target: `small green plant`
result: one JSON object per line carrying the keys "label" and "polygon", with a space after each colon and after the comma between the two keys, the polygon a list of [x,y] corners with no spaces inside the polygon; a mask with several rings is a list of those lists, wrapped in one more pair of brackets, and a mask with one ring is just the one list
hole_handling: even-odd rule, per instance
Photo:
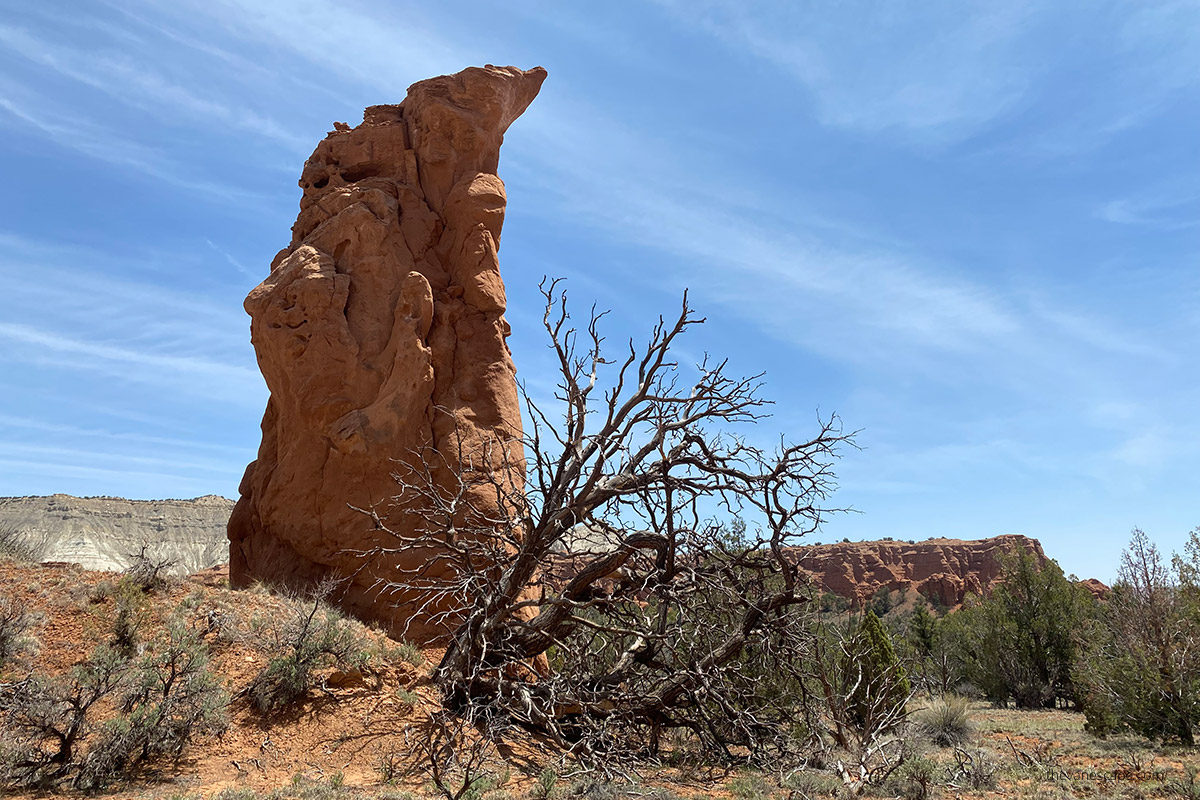
{"label": "small green plant", "polygon": [[1173,796],[1188,800],[1200,800],[1200,773],[1195,765],[1184,765],[1184,777],[1168,782],[1166,788]]}
{"label": "small green plant", "polygon": [[375,763],[375,771],[381,783],[387,785],[393,784],[403,773],[402,759],[396,749],[390,749],[380,754]]}
{"label": "small green plant", "polygon": [[117,651],[127,658],[131,658],[136,654],[142,638],[142,633],[149,621],[150,605],[143,590],[134,582],[122,577],[116,584],[111,595],[115,605],[115,614],[112,621],[110,643]]}
{"label": "small green plant", "polygon": [[415,645],[406,641],[402,641],[397,646],[396,650],[401,658],[413,666],[421,666],[424,662],[424,656],[421,650]]}
{"label": "small green plant", "polygon": [[411,708],[416,706],[420,699],[419,695],[401,686],[397,688],[395,693],[398,700],[405,705]]}
{"label": "small green plant", "polygon": [[497,776],[489,773],[476,778],[469,783],[465,790],[459,796],[459,800],[480,800],[486,794],[494,790],[500,785]]}
{"label": "small green plant", "polygon": [[197,608],[203,603],[206,594],[202,588],[197,588],[180,602],[180,607],[189,610]]}
{"label": "small green plant", "polygon": [[919,755],[911,758],[901,765],[897,773],[902,796],[907,800],[927,800],[933,796],[937,773],[937,765],[928,758]]}
{"label": "small green plant", "polygon": [[[19,683],[5,685],[0,692],[0,716],[7,745],[5,780],[20,787],[52,787],[68,781],[77,789],[98,790],[124,778],[142,765],[163,757],[177,756],[196,734],[217,732],[224,729],[226,697],[208,668],[207,647],[177,618],[160,635],[146,643],[143,655],[134,660],[108,642],[97,646],[85,661],[60,678],[33,673]],[[99,719],[98,709],[105,709],[107,719]]]}
{"label": "small green plant", "polygon": [[7,597],[0,597],[0,670],[36,650],[36,640],[28,634],[37,622],[37,616],[24,610],[21,606]]}
{"label": "small green plant", "polygon": [[975,729],[969,715],[969,700],[959,696],[944,696],[933,701],[930,706],[915,714],[917,732],[921,737],[940,747],[961,746],[969,740]]}
{"label": "small green plant", "polygon": [[537,800],[550,800],[554,792],[559,777],[557,771],[549,766],[541,771],[538,777],[538,781],[533,788],[530,795]]}
{"label": "small green plant", "polygon": [[345,780],[344,774],[340,769],[329,776],[329,786],[334,789],[343,788]]}
{"label": "small green plant", "polygon": [[305,694],[311,686],[313,670],[332,663],[344,664],[356,668],[364,667],[366,658],[361,637],[353,625],[336,610],[323,601],[333,586],[320,586],[309,600],[289,600],[290,613],[252,620],[251,626],[265,650],[272,655],[267,665],[252,681],[249,694],[255,707],[264,712],[282,708]]}
{"label": "small green plant", "polygon": [[836,775],[827,772],[801,771],[787,776],[782,783],[782,788],[787,789],[789,800],[812,800],[819,797],[836,797],[844,785],[842,779]]}
{"label": "small green plant", "polygon": [[91,589],[88,595],[89,602],[94,603],[99,603],[108,599],[113,593],[115,589],[115,582],[109,579],[102,579],[95,584]]}
{"label": "small green plant", "polygon": [[729,781],[726,787],[732,796],[738,800],[770,800],[770,789],[761,775],[757,774],[749,774],[736,777]]}
{"label": "small green plant", "polygon": [[254,790],[246,787],[231,787],[223,790],[216,796],[216,800],[255,800],[256,794]]}
{"label": "small green plant", "polygon": [[372,657],[384,662],[393,662],[397,660],[403,661],[413,666],[419,666],[424,663],[424,656],[421,650],[412,643],[405,641],[395,643],[385,640],[377,644],[372,644],[369,648]]}

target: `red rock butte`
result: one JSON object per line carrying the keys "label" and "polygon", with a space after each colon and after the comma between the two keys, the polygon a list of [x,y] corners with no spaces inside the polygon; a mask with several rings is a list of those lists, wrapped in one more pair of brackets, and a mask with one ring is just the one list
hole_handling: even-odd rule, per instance
{"label": "red rock butte", "polygon": [[881,587],[900,593],[918,594],[949,608],[959,606],[967,594],[981,595],[998,581],[1001,575],[1003,554],[1025,550],[1043,564],[1046,559],[1041,544],[1035,539],[1019,535],[1004,535],[980,540],[934,539],[913,543],[891,540],[814,545],[796,550],[796,562],[799,568],[810,575],[818,588],[850,600],[856,606],[863,607]]}
{"label": "red rock butte", "polygon": [[270,392],[257,459],[247,467],[228,527],[231,583],[240,588],[259,580],[301,592],[330,577],[341,581],[334,598],[350,613],[422,643],[443,633],[419,598],[398,590],[381,595],[382,588],[413,567],[414,553],[363,558],[361,552],[395,544],[375,530],[371,518],[352,508],[376,508],[389,528],[403,536],[416,524],[414,515],[391,507],[398,488],[392,476],[406,465],[432,464],[436,482],[450,484],[465,460],[505,457],[519,463],[521,426],[515,370],[507,344],[506,299],[497,256],[506,203],[505,187],[496,174],[504,132],[535,98],[547,73],[540,67],[529,70],[489,65],[415,83],[401,104],[368,107],[357,128],[339,122],[306,162],[299,182],[303,193],[290,244],[273,259],[270,275],[246,297],[253,347]]}

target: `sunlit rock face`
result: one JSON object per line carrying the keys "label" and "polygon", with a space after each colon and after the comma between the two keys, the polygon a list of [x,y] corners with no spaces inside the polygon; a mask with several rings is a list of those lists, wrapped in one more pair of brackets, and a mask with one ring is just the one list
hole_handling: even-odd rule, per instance
{"label": "sunlit rock face", "polygon": [[857,607],[863,607],[881,587],[899,593],[923,596],[946,607],[955,607],[962,603],[967,594],[981,595],[1001,578],[1004,554],[1026,551],[1040,563],[1045,561],[1045,555],[1038,540],[1018,535],[1004,535],[980,540],[932,539],[914,543],[888,540],[817,545],[796,550],[796,560],[800,569],[810,575],[818,588],[850,600]]}
{"label": "sunlit rock face", "polygon": [[290,245],[275,256],[270,274],[245,300],[258,362],[270,391],[257,460],[248,465],[228,528],[231,582],[238,587],[260,580],[302,591],[329,577],[341,580],[334,596],[347,611],[416,640],[432,640],[445,629],[432,620],[439,609],[406,592],[380,591],[422,565],[416,554],[361,556],[377,546],[395,547],[359,509],[376,509],[389,529],[410,536],[422,510],[415,500],[402,510],[391,499],[399,492],[393,474],[421,464],[432,465],[434,484],[450,487],[465,461],[469,470],[501,456],[520,462],[520,414],[514,367],[507,345],[506,299],[497,256],[506,203],[505,188],[496,173],[504,132],[537,96],[546,70],[486,66],[413,84],[402,104],[369,107],[357,128],[339,122],[306,163],[299,183],[304,192]]}
{"label": "sunlit rock face", "polygon": [[45,563],[73,563],[90,570],[119,571],[128,568],[143,551],[156,561],[169,562],[168,573],[187,574],[225,562],[228,548],[224,533],[233,503],[226,498],[209,495],[192,499],[136,500],[114,497],[76,497],[64,494],[41,497],[0,497],[0,558],[9,547],[14,554]]}

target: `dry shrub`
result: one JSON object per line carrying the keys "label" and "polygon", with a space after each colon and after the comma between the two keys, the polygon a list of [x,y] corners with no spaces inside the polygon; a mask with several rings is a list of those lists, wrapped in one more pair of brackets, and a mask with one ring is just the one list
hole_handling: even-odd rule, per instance
{"label": "dry shrub", "polygon": [[37,563],[41,561],[46,551],[44,538],[33,535],[11,526],[0,527],[0,560],[7,559],[21,563]]}
{"label": "dry shrub", "polygon": [[208,667],[207,647],[179,616],[173,617],[160,635],[148,642],[141,657],[134,659],[106,642],[95,647],[87,659],[62,677],[33,673],[20,682],[0,685],[0,736],[7,744],[0,756],[0,780],[11,786],[50,787],[66,783],[84,790],[100,789],[133,773],[141,766],[161,758],[178,756],[194,736],[224,730],[227,699]]}
{"label": "dry shrub", "polygon": [[143,592],[150,593],[165,589],[169,584],[169,577],[178,565],[176,561],[160,555],[156,555],[148,544],[142,544],[138,553],[127,554],[131,564],[123,571],[123,579],[131,582]]}
{"label": "dry shrub", "polygon": [[926,740],[940,747],[960,746],[966,743],[974,733],[975,727],[970,718],[969,709],[969,701],[963,697],[950,695],[935,699],[930,706],[915,714],[916,729],[919,735]]}
{"label": "dry shrub", "polygon": [[270,657],[267,664],[252,681],[249,690],[251,701],[258,710],[266,712],[283,708],[305,694],[312,687],[314,670],[334,664],[360,668],[367,662],[366,642],[358,624],[347,619],[325,601],[334,587],[329,583],[317,587],[309,599],[291,598],[286,600],[287,608],[284,613],[255,618],[251,622],[251,629],[259,645]]}
{"label": "dry shrub", "polygon": [[36,640],[28,633],[38,622],[38,615],[26,611],[18,604],[7,597],[0,597],[0,670],[36,650]]}

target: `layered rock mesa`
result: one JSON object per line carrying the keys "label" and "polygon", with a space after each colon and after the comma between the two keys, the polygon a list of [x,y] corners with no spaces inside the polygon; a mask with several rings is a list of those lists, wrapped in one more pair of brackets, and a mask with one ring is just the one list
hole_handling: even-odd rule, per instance
{"label": "layered rock mesa", "polygon": [[[402,587],[428,578],[434,555],[363,553],[397,546],[357,509],[376,509],[389,529],[401,536],[415,535],[422,509],[419,500],[398,509],[390,500],[400,492],[392,475],[431,465],[434,484],[451,491],[459,471],[504,457],[521,464],[521,426],[514,366],[507,345],[506,299],[497,257],[506,202],[505,187],[496,174],[503,134],[536,96],[547,72],[489,65],[415,83],[399,105],[369,106],[357,128],[340,122],[307,160],[299,183],[304,192],[290,245],[274,257],[270,274],[245,300],[258,362],[270,391],[257,460],[248,465],[228,527],[231,583],[238,588],[259,580],[302,591],[329,577],[340,581],[335,596],[346,611],[417,641],[430,641],[442,633],[440,601]],[[479,491],[472,500],[479,509],[497,501]]]}
{"label": "layered rock mesa", "polygon": [[0,497],[0,555],[6,548],[35,561],[81,564],[85,569],[118,571],[125,569],[144,544],[155,558],[165,558],[175,562],[172,572],[187,574],[225,562],[228,548],[225,532],[233,502],[227,498],[209,495],[192,499],[164,500],[131,500],[114,497],[75,497],[63,493],[49,496]]}
{"label": "layered rock mesa", "polygon": [[1046,558],[1040,543],[1035,539],[1019,535],[1004,535],[980,540],[931,539],[915,543],[888,540],[815,545],[797,550],[796,557],[798,567],[810,575],[818,588],[848,599],[861,608],[881,588],[912,595],[918,594],[947,607],[959,606],[968,593],[980,595],[999,579],[1002,567],[1001,555],[1025,549],[1043,563]]}

